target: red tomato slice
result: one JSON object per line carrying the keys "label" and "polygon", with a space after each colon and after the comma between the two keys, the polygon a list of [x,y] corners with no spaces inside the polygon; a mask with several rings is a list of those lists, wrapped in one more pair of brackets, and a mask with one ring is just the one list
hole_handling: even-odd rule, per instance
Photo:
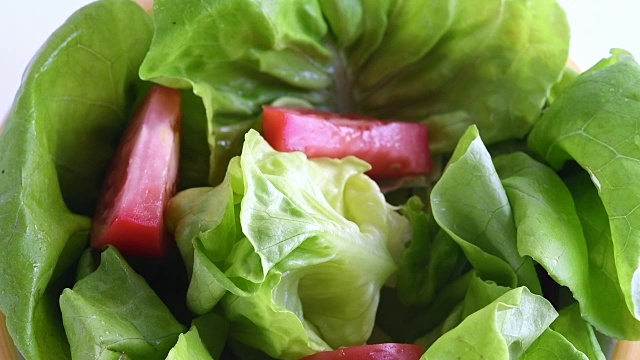
{"label": "red tomato slice", "polygon": [[334,360],[338,359],[361,360],[418,360],[423,355],[424,351],[422,346],[413,344],[389,343],[383,344],[376,344],[357,346],[346,347],[331,351],[320,352],[303,358],[302,360]]}
{"label": "red tomato slice", "polygon": [[170,250],[170,235],[164,226],[163,213],[169,200],[176,190],[179,150],[179,136],[181,96],[178,90],[157,86],[150,90],[124,134],[111,164],[96,211],[91,236],[91,245],[97,249],[109,244],[114,246],[123,254],[134,256],[162,256]]}
{"label": "red tomato slice", "polygon": [[373,178],[380,179],[399,177],[428,173],[432,167],[429,147],[427,125],[418,123],[383,121],[364,117],[331,113],[308,109],[264,106],[263,111],[263,131],[266,140],[278,151],[302,151],[309,157],[322,157],[341,158],[352,155],[368,162],[373,167],[367,174]]}

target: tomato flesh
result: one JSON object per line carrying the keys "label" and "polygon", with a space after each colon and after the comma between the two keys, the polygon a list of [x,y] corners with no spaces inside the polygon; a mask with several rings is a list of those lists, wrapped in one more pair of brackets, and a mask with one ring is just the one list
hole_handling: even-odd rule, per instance
{"label": "tomato flesh", "polygon": [[264,106],[263,111],[263,132],[266,140],[278,151],[302,151],[309,157],[322,157],[341,158],[352,155],[368,162],[373,167],[366,173],[373,178],[381,179],[416,175],[428,173],[432,167],[430,152],[428,144],[428,132],[426,124],[377,120],[365,117],[339,114],[308,109]]}
{"label": "tomato flesh", "polygon": [[181,119],[181,96],[178,90],[157,86],[150,90],[134,117],[126,129],[109,169],[97,207],[91,234],[91,246],[97,248],[112,245],[125,255],[150,257],[166,255],[170,248],[170,235],[164,225],[163,213],[168,201],[175,192],[178,169],[179,145],[179,130]]}
{"label": "tomato flesh", "polygon": [[346,347],[331,351],[324,351],[303,358],[302,360],[335,360],[339,359],[362,360],[419,360],[425,351],[422,346],[414,344],[390,343],[383,344],[376,344],[357,346]]}

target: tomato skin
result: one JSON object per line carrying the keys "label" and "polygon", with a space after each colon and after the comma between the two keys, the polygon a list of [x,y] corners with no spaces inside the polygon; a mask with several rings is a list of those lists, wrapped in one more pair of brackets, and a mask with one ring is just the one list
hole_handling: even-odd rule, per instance
{"label": "tomato skin", "polygon": [[422,345],[397,343],[385,343],[383,344],[376,344],[346,347],[331,351],[320,352],[306,357],[300,360],[336,360],[340,359],[359,360],[419,360],[424,352]]}
{"label": "tomato skin", "polygon": [[179,147],[179,129],[181,121],[181,96],[178,90],[157,86],[150,90],[134,117],[126,128],[107,175],[97,207],[91,234],[91,247],[98,248],[113,244],[124,255],[151,257],[164,256],[171,248],[171,236],[165,227],[163,217],[165,208],[171,197],[175,194],[178,169]]}
{"label": "tomato skin", "polygon": [[341,158],[352,155],[368,162],[373,168],[366,173],[374,179],[382,179],[423,174],[430,172],[432,167],[428,139],[428,132],[426,124],[416,123],[385,121],[360,116],[336,114],[309,109],[263,106],[263,131],[266,140],[278,151],[302,151],[309,157],[324,157]]}

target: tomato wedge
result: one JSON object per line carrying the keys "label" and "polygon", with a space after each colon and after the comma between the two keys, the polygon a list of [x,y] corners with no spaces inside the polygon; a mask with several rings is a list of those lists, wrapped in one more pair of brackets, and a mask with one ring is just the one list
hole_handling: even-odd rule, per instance
{"label": "tomato wedge", "polygon": [[361,360],[418,360],[423,355],[424,351],[422,346],[414,344],[390,343],[376,344],[357,346],[346,347],[331,351],[320,352],[303,358],[302,360],[334,360],[338,359]]}
{"label": "tomato wedge", "polygon": [[112,245],[125,255],[150,257],[166,255],[170,248],[170,236],[164,225],[163,212],[169,200],[176,190],[179,150],[179,128],[181,120],[181,97],[178,90],[157,86],[151,89],[124,133],[104,183],[102,193],[97,206],[91,236],[91,246],[97,248]]}
{"label": "tomato wedge", "polygon": [[424,174],[430,172],[432,167],[428,138],[428,132],[426,124],[378,120],[365,117],[339,114],[308,109],[263,106],[263,132],[266,140],[278,151],[302,151],[309,157],[322,157],[341,158],[352,155],[368,162],[373,168],[366,174],[376,179],[383,179]]}

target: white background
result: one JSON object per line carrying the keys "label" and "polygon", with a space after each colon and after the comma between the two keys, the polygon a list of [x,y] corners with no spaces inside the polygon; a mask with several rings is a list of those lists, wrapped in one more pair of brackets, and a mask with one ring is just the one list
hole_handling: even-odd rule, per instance
{"label": "white background", "polygon": [[[91,0],[0,0],[0,118],[7,112],[20,83],[22,73],[31,58],[50,33],[61,24],[74,11]],[[567,12],[572,29],[571,56],[581,69],[587,69],[600,59],[607,56],[611,47],[625,48],[635,54],[640,60],[640,0],[559,0]]]}

